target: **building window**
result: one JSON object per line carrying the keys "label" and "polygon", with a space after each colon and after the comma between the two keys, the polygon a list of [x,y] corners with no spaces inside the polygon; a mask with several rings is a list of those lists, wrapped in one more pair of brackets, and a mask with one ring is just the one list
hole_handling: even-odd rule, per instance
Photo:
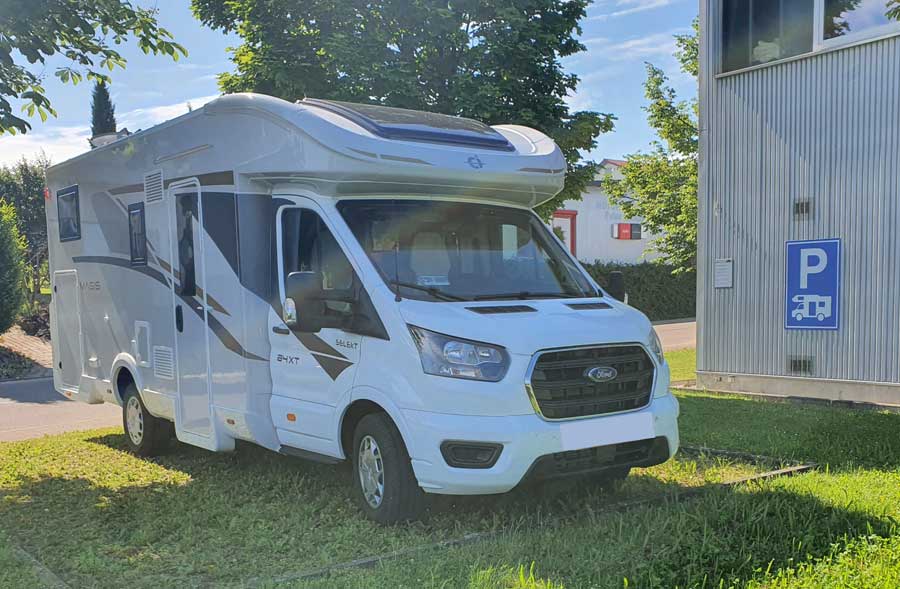
{"label": "building window", "polygon": [[816,0],[723,0],[722,41],[722,71],[732,71],[810,52],[813,48],[813,26]]}
{"label": "building window", "polygon": [[612,238],[619,240],[641,240],[643,237],[643,232],[641,224],[637,223],[614,223],[612,226]]}
{"label": "building window", "polygon": [[79,203],[79,194],[77,186],[73,186],[57,192],[58,215],[59,231],[59,238],[61,242],[73,241],[81,238],[80,216]]}
{"label": "building window", "polygon": [[817,0],[818,14],[816,20],[822,27],[817,33],[818,41],[817,45],[825,47],[850,43],[900,30],[900,3],[883,0]]}
{"label": "building window", "polygon": [[144,203],[140,202],[128,206],[129,229],[131,261],[132,266],[147,265],[147,245],[145,227]]}
{"label": "building window", "polygon": [[722,0],[721,32],[722,36],[721,72],[727,72],[764,64],[824,49],[900,32],[900,2],[893,0]]}

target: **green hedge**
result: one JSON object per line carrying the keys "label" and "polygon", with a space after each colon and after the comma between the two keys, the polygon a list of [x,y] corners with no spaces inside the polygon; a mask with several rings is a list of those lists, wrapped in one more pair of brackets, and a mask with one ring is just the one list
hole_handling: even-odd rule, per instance
{"label": "green hedge", "polygon": [[18,230],[15,208],[0,199],[0,334],[5,333],[14,323],[25,300],[24,271],[25,241]]}
{"label": "green hedge", "polygon": [[638,264],[603,263],[585,264],[587,270],[601,286],[606,287],[608,274],[613,271],[622,271],[630,305],[642,311],[653,321],[695,317],[696,310],[696,272],[672,274],[673,267],[661,264],[645,262]]}

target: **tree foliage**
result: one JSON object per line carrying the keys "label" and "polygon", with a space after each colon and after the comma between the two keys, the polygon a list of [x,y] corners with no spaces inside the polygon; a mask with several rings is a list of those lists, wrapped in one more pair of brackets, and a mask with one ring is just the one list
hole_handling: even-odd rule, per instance
{"label": "tree foliage", "polygon": [[49,159],[43,154],[33,160],[22,159],[14,165],[0,167],[0,197],[15,209],[17,226],[19,233],[25,241],[25,270],[31,286],[31,301],[35,300],[40,291],[40,287],[44,265],[47,259],[47,231],[44,200],[45,170],[50,164]]}
{"label": "tree foliage", "polygon": [[[462,0],[449,4],[444,0],[382,0],[374,3],[351,0],[312,0],[300,3],[292,0],[191,0],[196,15],[210,27],[239,34],[243,43],[232,52],[236,71],[220,75],[220,87],[225,92],[254,91],[294,100],[307,96],[419,109],[475,118],[489,124],[514,123],[536,127],[556,139],[569,164],[565,190],[557,200],[577,198],[594,175],[597,165],[581,158],[580,152],[595,148],[597,135],[612,129],[614,116],[590,111],[571,112],[564,99],[576,90],[578,77],[564,72],[560,59],[586,49],[577,39],[588,0]],[[547,215],[558,205],[549,203],[541,211]]]}
{"label": "tree foliage", "polygon": [[[662,255],[662,261],[675,267],[677,271],[693,271],[696,266],[697,227],[698,155],[699,140],[697,100],[679,101],[665,74],[660,68],[648,63],[645,93],[650,102],[646,109],[649,123],[659,137],[653,144],[649,153],[637,153],[626,157],[627,163],[623,168],[623,179],[618,181],[608,177],[603,180],[603,186],[613,202],[621,207],[626,217],[642,217],[644,225],[653,233],[659,234],[652,244]],[[698,50],[698,26],[695,20],[693,34],[676,36],[677,49],[675,54],[684,72],[696,77],[699,71]]]}
{"label": "tree foliage", "polygon": [[24,302],[23,259],[25,247],[25,241],[19,233],[16,212],[12,205],[0,199],[0,334],[5,333],[14,323]]}
{"label": "tree foliage", "polygon": [[92,104],[91,108],[92,120],[92,136],[96,136],[108,133],[115,133],[117,129],[117,125],[115,115],[115,108],[111,100],[107,85],[103,82],[96,82],[92,94]]}
{"label": "tree foliage", "polygon": [[23,111],[30,116],[39,115],[42,121],[56,114],[43,87],[43,68],[48,57],[60,55],[71,64],[57,67],[53,73],[62,82],[76,84],[84,78],[108,83],[110,79],[104,70],[111,71],[116,67],[125,67],[126,61],[114,47],[134,38],[143,52],[168,55],[176,60],[187,53],[182,46],[174,42],[169,32],[158,25],[155,9],[138,8],[125,0],[4,0],[0,4],[0,133],[28,132],[30,123],[13,113],[13,102],[21,102]]}

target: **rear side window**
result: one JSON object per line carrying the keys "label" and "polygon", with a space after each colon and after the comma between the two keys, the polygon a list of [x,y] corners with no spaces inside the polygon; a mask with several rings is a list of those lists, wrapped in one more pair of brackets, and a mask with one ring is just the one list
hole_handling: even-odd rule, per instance
{"label": "rear side window", "polygon": [[176,286],[176,294],[189,297],[197,295],[195,272],[194,232],[194,220],[198,215],[198,200],[196,192],[177,194],[176,199],[177,231],[178,256],[180,273],[180,282]]}
{"label": "rear side window", "polygon": [[145,215],[144,202],[128,205],[129,230],[131,262],[132,266],[147,265],[147,247],[145,227]]}
{"label": "rear side window", "polygon": [[58,191],[57,193],[59,236],[61,242],[73,241],[81,238],[80,216],[79,205],[79,194],[77,185]]}

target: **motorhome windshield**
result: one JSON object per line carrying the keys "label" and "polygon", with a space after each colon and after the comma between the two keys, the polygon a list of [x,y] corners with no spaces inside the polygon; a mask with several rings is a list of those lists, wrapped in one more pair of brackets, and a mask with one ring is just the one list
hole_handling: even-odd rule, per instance
{"label": "motorhome windshield", "polygon": [[387,283],[405,297],[431,301],[591,297],[599,294],[552,237],[544,224],[532,212],[514,208],[471,203],[380,199],[376,200],[347,200],[339,203],[339,210],[364,249]]}

